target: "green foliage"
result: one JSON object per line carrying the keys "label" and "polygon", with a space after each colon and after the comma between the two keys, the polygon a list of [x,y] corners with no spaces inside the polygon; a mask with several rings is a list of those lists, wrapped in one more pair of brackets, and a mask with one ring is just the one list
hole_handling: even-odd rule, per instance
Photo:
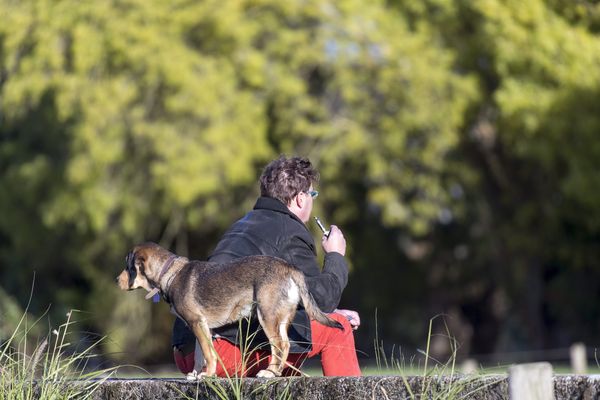
{"label": "green foliage", "polygon": [[[269,154],[261,125],[261,104],[251,92],[239,88],[240,83],[228,54],[206,54],[191,44],[195,26],[206,21],[189,21],[189,15],[206,13],[175,4],[126,2],[115,5],[36,1],[1,5],[8,15],[2,26],[2,118],[2,194],[0,202],[4,215],[1,230],[7,238],[5,248],[11,249],[5,259],[10,264],[43,269],[43,280],[59,272],[69,283],[98,290],[84,304],[88,307],[111,307],[111,302],[97,302],[106,295],[106,278],[115,273],[126,250],[133,242],[151,239],[170,244],[175,233],[187,229],[214,229],[236,216],[231,191],[240,186],[246,189],[255,181],[255,164]],[[63,301],[81,302],[90,293],[74,293],[72,297],[62,291]],[[50,278],[55,287],[44,287],[46,302],[60,283]],[[31,276],[19,277],[21,286]],[[14,255],[22,259],[8,261]]]}
{"label": "green foliage", "polygon": [[[433,304],[450,301],[461,306],[470,323],[485,326],[497,333],[479,334],[472,340],[478,352],[558,345],[556,334],[561,331],[563,346],[574,340],[594,340],[584,333],[597,330],[596,313],[588,308],[582,296],[574,295],[570,288],[577,284],[585,285],[587,293],[597,293],[594,282],[599,272],[595,254],[600,221],[597,185],[599,150],[596,135],[600,118],[594,110],[600,94],[597,7],[591,2],[534,1],[526,3],[513,1],[453,1],[432,0],[417,4],[401,1],[391,2],[415,31],[429,31],[456,53],[457,68],[478,77],[481,97],[476,107],[470,109],[459,153],[461,166],[454,171],[466,195],[462,202],[467,212],[451,227],[439,229],[426,242],[434,248],[422,261],[431,265],[430,275],[435,277]],[[576,309],[585,313],[586,317],[573,318],[569,315]],[[555,332],[547,333],[549,325],[557,328]],[[475,179],[465,179],[475,171]]]}
{"label": "green foliage", "polygon": [[[429,315],[446,311],[457,316],[457,327],[478,352],[490,351],[516,325],[525,326],[525,343],[553,342],[541,329],[545,323],[568,326],[561,337],[596,331],[600,310],[579,296],[564,296],[565,290],[582,278],[589,292],[599,293],[588,275],[599,277],[595,249],[600,228],[598,161],[600,148],[594,137],[599,128],[600,54],[598,7],[594,2],[469,0],[309,1],[246,0],[90,2],[37,0],[20,1],[0,0],[0,257],[2,288],[23,304],[35,270],[38,290],[30,308],[43,311],[51,301],[56,316],[73,306],[94,312],[90,325],[110,333],[112,340],[105,345],[112,357],[153,361],[167,353],[171,320],[164,306],[153,307],[138,294],[118,293],[112,282],[130,245],[150,239],[194,258],[206,258],[224,228],[250,208],[258,192],[256,181],[263,164],[280,153],[308,155],[322,172],[315,212],[345,229],[354,274],[344,301],[368,317],[376,306],[387,325],[380,334],[411,344],[422,338]],[[486,327],[481,339],[468,336],[475,323]],[[584,307],[585,319],[568,316],[568,308]],[[366,323],[363,343],[370,343],[374,331]]]}
{"label": "green foliage", "polygon": [[[356,1],[334,4],[262,1],[256,2],[119,2],[113,5],[37,1],[2,4],[10,16],[2,28],[3,46],[2,123],[2,208],[10,216],[0,227],[7,237],[5,248],[21,257],[15,265],[43,266],[89,288],[87,305],[112,315],[110,329],[117,338],[130,335],[125,320],[132,314],[150,322],[150,306],[135,298],[114,303],[98,299],[115,296],[105,281],[131,243],[151,238],[187,251],[185,234],[190,231],[211,232],[222,229],[252,203],[258,166],[279,152],[308,154],[321,165],[325,182],[340,178],[339,163],[361,159],[370,200],[381,208],[384,224],[401,224],[422,233],[448,196],[439,187],[444,157],[456,143],[464,108],[475,96],[473,81],[451,73],[452,55],[429,44],[427,36],[411,35],[394,13],[389,15],[381,5],[366,6]],[[327,196],[341,205],[335,216],[342,223],[353,219],[361,211],[341,200],[352,193],[332,187]],[[61,291],[62,301],[82,301],[80,294]],[[151,322],[138,333],[147,335],[154,329]],[[38,250],[39,243],[48,243],[47,249]],[[24,223],[30,228],[10,230]],[[439,111],[432,119],[431,108]]]}

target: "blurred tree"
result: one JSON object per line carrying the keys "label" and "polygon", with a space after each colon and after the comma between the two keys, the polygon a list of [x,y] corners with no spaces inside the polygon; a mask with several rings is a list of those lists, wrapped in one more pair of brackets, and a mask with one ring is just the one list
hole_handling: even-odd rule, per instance
{"label": "blurred tree", "polygon": [[[279,152],[305,154],[314,159],[322,170],[328,214],[336,223],[361,225],[362,206],[373,207],[386,225],[403,226],[411,232],[426,233],[429,221],[436,219],[450,197],[441,182],[448,152],[455,147],[465,108],[477,95],[472,80],[452,72],[452,54],[431,43],[429,35],[411,34],[397,15],[388,13],[381,3],[344,2],[208,1],[199,3],[123,1],[95,4],[41,1],[1,4],[8,17],[2,27],[2,141],[1,208],[8,217],[1,223],[2,243],[3,281],[22,287],[32,278],[27,274],[10,274],[8,269],[39,268],[45,284],[38,298],[90,309],[115,341],[110,351],[134,349],[150,358],[169,328],[161,310],[157,316],[139,296],[116,296],[110,280],[130,244],[150,238],[186,254],[205,257],[214,242],[216,234],[251,205],[259,165]],[[371,307],[385,299],[369,293],[364,300]],[[357,265],[369,260],[357,254]]]}
{"label": "blurred tree", "polygon": [[91,312],[90,329],[108,334],[114,358],[152,362],[167,354],[171,320],[166,307],[152,307],[140,294],[118,294],[113,282],[128,248],[138,241],[153,240],[191,258],[206,258],[224,228],[253,205],[261,166],[280,153],[307,155],[319,166],[322,178],[316,213],[346,229],[354,272],[342,305],[360,309],[365,321],[357,340],[369,352],[376,327],[370,322],[378,309],[380,335],[392,343],[424,342],[428,320],[434,313],[447,312],[466,353],[579,340],[578,332],[595,332],[600,309],[567,289],[582,281],[589,292],[597,293],[597,253],[600,219],[597,185],[598,75],[597,7],[594,2],[519,1],[342,1],[208,0],[200,2],[120,0],[108,3],[0,0],[0,239],[1,287],[24,304],[35,269],[38,282],[33,310],[42,310],[52,301],[58,314],[74,306]]}
{"label": "blurred tree", "polygon": [[[433,0],[423,2],[391,1],[416,32],[431,32],[448,47],[456,51],[457,69],[477,75],[480,84],[481,101],[471,112],[458,154],[469,171],[477,174],[475,179],[462,182],[468,213],[449,227],[440,227],[430,241],[437,246],[426,260],[440,278],[432,288],[431,305],[438,310],[460,305],[472,328],[476,328],[472,350],[480,353],[549,347],[565,347],[579,339],[593,344],[598,327],[597,308],[588,306],[597,298],[599,273],[597,260],[600,219],[598,180],[600,148],[596,139],[600,120],[596,105],[600,95],[600,39],[598,35],[598,5],[594,2],[533,1],[528,3],[492,0],[479,2]],[[582,296],[572,292],[575,283],[585,288]]]}
{"label": "blurred tree", "polygon": [[[206,52],[201,47],[206,34],[198,32],[204,22],[222,19],[215,12],[235,18],[236,5],[217,11],[214,3],[186,7],[184,2],[123,1],[93,4],[75,2],[32,1],[20,2],[2,1],[3,23],[0,29],[1,68],[0,181],[2,284],[10,291],[31,286],[32,270],[38,270],[37,309],[53,301],[63,307],[80,307],[93,312],[96,327],[112,332],[117,340],[112,351],[141,346],[140,354],[150,354],[159,343],[168,348],[166,337],[148,334],[156,323],[168,328],[163,310],[160,318],[150,318],[150,306],[132,294],[115,303],[114,277],[129,246],[150,238],[187,255],[186,231],[210,232],[232,220],[239,212],[237,207],[254,196],[247,189],[255,181],[256,165],[270,155],[264,133],[261,103],[254,93],[244,88],[230,57],[231,49],[247,35],[243,24],[210,39],[230,43],[229,49],[219,45]],[[193,244],[206,251],[209,244]],[[190,20],[189,15],[200,15],[198,21]],[[108,318],[112,314],[127,318]]]}
{"label": "blurred tree", "polygon": [[[453,53],[443,49],[428,32],[410,32],[400,16],[376,3],[350,2],[323,3],[314,12],[306,5],[286,15],[279,11],[290,4],[264,6],[257,15],[267,19],[270,13],[278,13],[279,32],[286,32],[292,26],[304,27],[286,34],[293,43],[309,42],[311,46],[304,52],[298,44],[284,44],[275,48],[276,41],[266,48],[269,62],[280,62],[281,77],[270,80],[268,103],[269,121],[269,138],[279,151],[307,154],[318,163],[322,179],[316,213],[324,213],[326,220],[344,227],[350,243],[350,258],[356,268],[342,304],[362,310],[364,322],[359,339],[361,348],[371,354],[376,327],[372,322],[378,309],[380,332],[397,341],[416,343],[425,337],[424,330],[429,318],[422,308],[423,292],[426,288],[422,267],[409,268],[402,248],[411,235],[424,236],[441,220],[451,219],[449,209],[461,214],[459,202],[451,192],[458,182],[451,172],[456,163],[452,156],[457,149],[467,107],[478,99],[475,80],[454,69]],[[283,86],[284,76],[290,83]]]}

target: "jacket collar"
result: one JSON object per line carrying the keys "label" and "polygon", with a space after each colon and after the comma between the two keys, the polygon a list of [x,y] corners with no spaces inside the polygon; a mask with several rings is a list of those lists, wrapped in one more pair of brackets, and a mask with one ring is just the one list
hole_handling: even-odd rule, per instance
{"label": "jacket collar", "polygon": [[269,210],[279,212],[288,215],[294,219],[305,227],[306,226],[296,215],[292,213],[284,203],[277,199],[269,197],[263,197],[258,198],[254,206],[254,210]]}

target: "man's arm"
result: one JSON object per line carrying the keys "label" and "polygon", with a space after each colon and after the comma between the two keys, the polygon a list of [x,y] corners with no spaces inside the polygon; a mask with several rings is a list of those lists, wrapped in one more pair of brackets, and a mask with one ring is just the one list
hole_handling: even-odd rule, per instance
{"label": "man's arm", "polygon": [[326,252],[322,272],[317,263],[312,237],[304,238],[297,236],[292,237],[286,248],[282,253],[286,255],[286,260],[299,269],[304,273],[309,290],[319,307],[325,312],[333,312],[339,304],[342,292],[348,282],[348,267],[343,255],[345,251],[345,241],[341,232],[337,227],[332,226],[329,238],[324,237],[323,245]]}

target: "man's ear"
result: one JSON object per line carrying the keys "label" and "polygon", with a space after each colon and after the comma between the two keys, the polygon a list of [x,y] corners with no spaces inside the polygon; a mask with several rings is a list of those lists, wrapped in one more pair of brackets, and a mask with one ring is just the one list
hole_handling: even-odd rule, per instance
{"label": "man's ear", "polygon": [[298,193],[295,198],[295,199],[297,203],[296,203],[299,209],[301,209],[305,206],[306,202],[306,198],[305,196],[301,196],[300,193]]}
{"label": "man's ear", "polygon": [[299,195],[298,193],[297,195],[292,198],[288,207],[301,208],[302,204],[302,200]]}

